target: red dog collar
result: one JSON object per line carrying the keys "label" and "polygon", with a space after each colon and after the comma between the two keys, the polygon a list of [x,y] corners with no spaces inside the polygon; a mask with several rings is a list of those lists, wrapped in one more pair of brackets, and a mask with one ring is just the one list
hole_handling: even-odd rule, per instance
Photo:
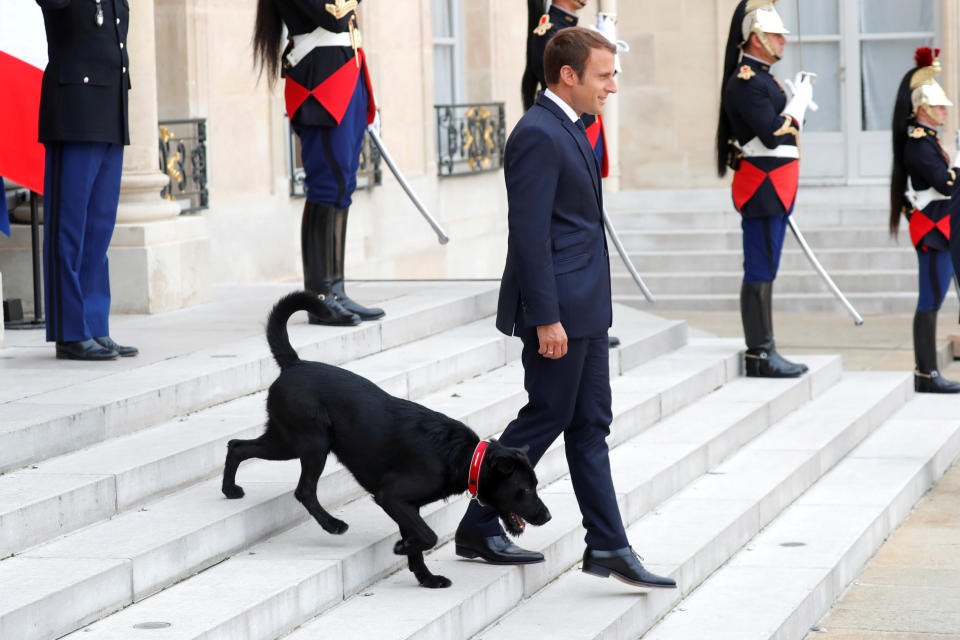
{"label": "red dog collar", "polygon": [[468,477],[468,491],[473,499],[479,500],[478,495],[478,483],[480,470],[485,453],[489,443],[486,441],[480,441],[477,446],[472,457]]}

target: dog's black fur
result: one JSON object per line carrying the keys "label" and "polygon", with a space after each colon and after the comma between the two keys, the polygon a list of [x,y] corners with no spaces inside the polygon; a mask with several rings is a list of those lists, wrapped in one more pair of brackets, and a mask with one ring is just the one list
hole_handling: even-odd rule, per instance
{"label": "dog's black fur", "polygon": [[[329,453],[333,452],[383,510],[398,524],[401,536],[393,551],[408,558],[408,565],[422,586],[435,588],[451,586],[447,578],[429,573],[422,552],[433,547],[439,539],[418,514],[421,506],[466,491],[469,466],[480,437],[461,422],[410,401],[391,396],[365,378],[335,366],[301,360],[289,342],[286,325],[291,314],[303,310],[320,313],[320,303],[314,295],[299,291],[280,299],[269,315],[266,331],[269,346],[282,372],[268,392],[266,433],[254,440],[229,441],[221,490],[229,498],[241,498],[245,492],[234,482],[239,464],[249,458],[280,460],[299,458],[302,472],[294,495],[328,533],[343,534],[349,526],[326,511],[317,501],[317,484]],[[524,450],[506,447],[493,440],[486,451],[479,477],[479,501],[495,509],[509,533],[520,534],[525,520],[538,526],[548,521],[551,515],[536,493],[537,479]]]}

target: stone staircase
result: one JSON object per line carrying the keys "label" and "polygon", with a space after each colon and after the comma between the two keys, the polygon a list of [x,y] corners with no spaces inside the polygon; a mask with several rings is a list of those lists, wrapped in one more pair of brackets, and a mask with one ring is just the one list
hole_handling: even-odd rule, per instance
{"label": "stone staircase", "polygon": [[[219,489],[226,440],[255,436],[263,428],[265,389],[277,374],[261,333],[266,310],[288,287],[274,285],[254,291],[219,290],[216,302],[197,310],[128,321],[127,327],[178,333],[179,349],[159,340],[171,354],[102,368],[54,368],[28,345],[4,350],[3,373],[19,367],[0,401],[0,588],[0,638],[271,640],[275,638],[502,638],[526,630],[527,637],[586,638],[802,638],[927,488],[960,453],[960,420],[954,400],[914,396],[909,373],[843,373],[839,356],[804,356],[812,371],[798,380],[743,379],[740,341],[688,336],[686,324],[617,304],[614,331],[623,344],[611,353],[614,422],[609,443],[619,502],[632,541],[652,570],[676,577],[681,589],[649,593],[579,572],[583,533],[560,439],[537,465],[542,497],[555,517],[545,528],[528,527],[522,544],[545,551],[545,564],[502,568],[455,558],[451,538],[468,501],[460,496],[422,510],[441,540],[426,561],[455,584],[448,590],[423,590],[392,550],[397,527],[332,459],[317,488],[322,504],[351,527],[343,537],[324,533],[291,496],[300,469],[297,462],[248,461],[237,474],[247,497],[226,501]],[[355,284],[354,294],[389,311],[384,321],[343,329],[309,327],[299,315],[290,322],[291,341],[303,357],[339,364],[376,381],[387,390],[463,420],[483,437],[496,436],[524,403],[518,341],[500,336],[491,325],[496,302],[495,282]],[[221,318],[214,338],[195,326]]]}
{"label": "stone staircase", "polygon": [[[613,288],[615,300],[648,310],[738,311],[742,274],[742,238],[739,215],[733,208],[728,190],[650,191],[610,193],[606,205],[633,262],[657,298],[657,306],[652,308],[644,299],[618,258],[613,260]],[[861,314],[913,313],[917,297],[917,264],[905,222],[895,241],[887,234],[887,193],[884,187],[801,187],[794,216],[820,262]],[[773,301],[777,311],[846,313],[817,274],[788,229]],[[959,308],[957,294],[950,292],[944,305],[945,312],[955,316]]]}

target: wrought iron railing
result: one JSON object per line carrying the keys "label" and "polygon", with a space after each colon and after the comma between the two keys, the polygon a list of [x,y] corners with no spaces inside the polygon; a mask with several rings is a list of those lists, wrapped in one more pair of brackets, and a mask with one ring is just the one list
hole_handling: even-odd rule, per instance
{"label": "wrought iron railing", "polygon": [[181,214],[194,213],[209,206],[206,152],[206,120],[202,118],[193,119],[159,121],[159,134],[160,169],[169,179],[169,184],[161,191],[161,196],[177,203],[181,208]]}
{"label": "wrought iron railing", "polygon": [[[382,185],[382,158],[379,150],[367,134],[365,135],[357,175],[357,190],[369,189]],[[291,126],[288,118],[284,116],[287,130],[288,148],[288,165],[290,169],[290,197],[305,197],[305,172],[302,164],[300,140]]]}
{"label": "wrought iron railing", "polygon": [[493,171],[502,168],[506,138],[505,109],[503,102],[493,103],[435,105],[437,127],[438,175],[444,177]]}

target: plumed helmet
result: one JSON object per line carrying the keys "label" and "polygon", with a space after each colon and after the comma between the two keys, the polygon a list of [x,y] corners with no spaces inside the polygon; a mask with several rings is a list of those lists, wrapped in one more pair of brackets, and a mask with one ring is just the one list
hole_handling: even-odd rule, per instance
{"label": "plumed helmet", "polygon": [[949,99],[942,88],[937,82],[935,77],[941,74],[942,69],[939,60],[939,49],[931,50],[928,46],[917,49],[914,57],[917,68],[913,73],[910,80],[911,102],[915,113],[920,108],[926,106],[952,106],[953,104]]}
{"label": "plumed helmet", "polygon": [[790,34],[773,4],[779,0],[748,0],[745,9],[745,14],[742,24],[742,30],[743,42],[747,41],[752,33],[765,34]]}

